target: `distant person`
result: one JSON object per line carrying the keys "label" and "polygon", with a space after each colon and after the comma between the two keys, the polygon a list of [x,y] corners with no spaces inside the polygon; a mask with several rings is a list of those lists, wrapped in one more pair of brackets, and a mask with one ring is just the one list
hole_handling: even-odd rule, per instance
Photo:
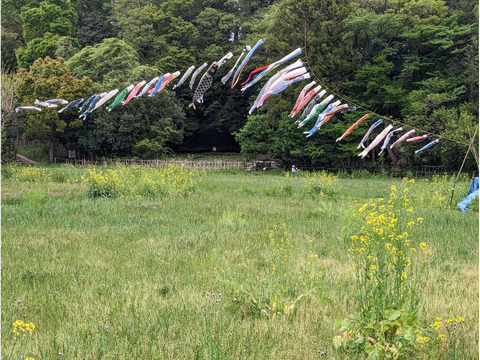
{"label": "distant person", "polygon": [[298,170],[296,166],[294,165],[292,165],[292,167],[291,174],[294,175],[296,174]]}

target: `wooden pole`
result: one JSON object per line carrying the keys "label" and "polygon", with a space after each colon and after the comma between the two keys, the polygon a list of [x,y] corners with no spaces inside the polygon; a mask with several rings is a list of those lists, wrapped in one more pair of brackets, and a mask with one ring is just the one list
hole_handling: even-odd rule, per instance
{"label": "wooden pole", "polygon": [[471,138],[470,144],[468,148],[466,153],[459,171],[454,181],[453,187],[451,189],[451,194],[450,198],[447,202],[446,206],[444,207],[446,208],[451,205],[451,201],[452,202],[455,189],[455,186],[459,178],[460,174],[462,170],[468,155],[469,151],[470,151],[473,144],[474,139],[475,139],[478,128],[479,125],[477,124],[476,128],[472,137]]}

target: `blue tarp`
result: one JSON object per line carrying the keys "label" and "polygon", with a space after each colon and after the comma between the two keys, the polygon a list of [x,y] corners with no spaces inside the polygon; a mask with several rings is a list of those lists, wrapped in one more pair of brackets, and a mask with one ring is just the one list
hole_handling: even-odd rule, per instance
{"label": "blue tarp", "polygon": [[473,177],[472,180],[470,188],[468,194],[468,196],[463,199],[457,205],[457,206],[462,212],[466,212],[468,210],[467,206],[471,204],[479,195],[479,177]]}
{"label": "blue tarp", "polygon": [[471,185],[469,191],[467,195],[469,195],[476,190],[480,189],[479,188],[479,177],[473,177],[472,180]]}

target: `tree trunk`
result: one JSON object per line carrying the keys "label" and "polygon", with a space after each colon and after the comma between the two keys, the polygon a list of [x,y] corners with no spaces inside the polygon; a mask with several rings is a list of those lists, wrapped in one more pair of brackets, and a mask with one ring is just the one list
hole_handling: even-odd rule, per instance
{"label": "tree trunk", "polygon": [[396,167],[397,167],[398,160],[397,159],[395,155],[392,150],[391,150],[389,146],[387,146],[387,151],[392,161],[394,169]]}
{"label": "tree trunk", "polygon": [[49,155],[49,162],[52,163],[54,162],[54,155],[53,157],[54,151],[54,143],[53,139],[50,140]]}

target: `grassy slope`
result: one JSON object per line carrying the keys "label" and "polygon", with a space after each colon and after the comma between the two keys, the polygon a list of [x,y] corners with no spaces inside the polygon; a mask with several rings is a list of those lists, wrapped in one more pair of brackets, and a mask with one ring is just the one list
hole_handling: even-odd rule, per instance
{"label": "grassy slope", "polygon": [[[353,276],[348,258],[349,237],[358,232],[360,224],[351,217],[351,207],[370,198],[387,196],[391,185],[402,186],[400,179],[341,179],[323,196],[311,196],[303,192],[304,178],[293,178],[291,185],[280,175],[209,172],[201,178],[195,192],[189,196],[150,200],[138,198],[106,199],[87,199],[81,184],[53,183],[40,184],[3,180],[2,185],[2,358],[19,359],[21,355],[52,359],[60,352],[68,359],[139,359],[143,358],[194,359],[314,359],[324,349],[330,359],[334,354],[331,344],[334,318],[348,315],[352,308]],[[415,206],[415,215],[425,217],[421,235],[431,246],[435,253],[425,287],[419,316],[427,323],[438,317],[463,316],[466,320],[463,332],[466,358],[478,358],[478,212],[460,213],[434,203],[417,184],[410,186],[412,199],[425,197],[423,206]],[[268,253],[273,248],[268,236],[271,227],[284,225],[292,237],[288,268],[303,269],[309,282],[292,290],[296,295],[310,291],[311,295],[299,301],[292,315],[260,316],[250,309],[240,290],[228,281],[233,275],[254,287],[266,273],[276,282],[288,281],[287,275],[269,271]],[[11,340],[11,323],[20,319],[37,325],[33,335],[15,341]]]}

